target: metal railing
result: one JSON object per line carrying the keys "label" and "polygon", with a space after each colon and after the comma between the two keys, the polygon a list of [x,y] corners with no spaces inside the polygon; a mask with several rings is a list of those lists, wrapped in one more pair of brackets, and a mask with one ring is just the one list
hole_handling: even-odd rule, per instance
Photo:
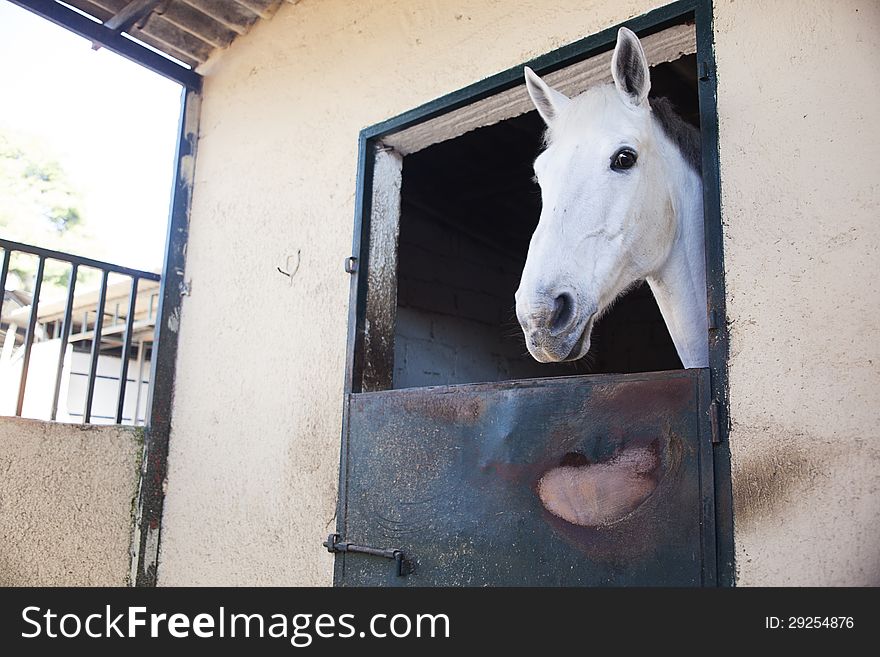
{"label": "metal railing", "polygon": [[2,268],[0,272],[0,310],[6,295],[6,286],[12,253],[19,252],[37,256],[38,262],[23,347],[22,366],[15,415],[22,416],[32,350],[37,327],[40,296],[47,260],[57,261],[71,265],[70,279],[67,286],[66,299],[60,333],[60,347],[56,370],[50,416],[51,421],[57,417],[66,352],[71,335],[77,280],[80,267],[92,268],[101,271],[101,284],[99,292],[89,360],[88,378],[82,419],[83,423],[91,423],[102,337],[108,282],[111,273],[129,277],[131,281],[121,355],[119,386],[116,405],[115,422],[122,423],[129,363],[139,284],[141,280],[160,282],[160,274],[128,268],[105,262],[6,240],[0,238],[0,246],[3,250]]}

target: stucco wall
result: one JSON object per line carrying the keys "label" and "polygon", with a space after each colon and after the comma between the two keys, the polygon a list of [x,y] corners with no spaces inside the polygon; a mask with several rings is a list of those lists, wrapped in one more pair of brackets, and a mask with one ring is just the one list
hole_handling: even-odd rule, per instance
{"label": "stucco wall", "polygon": [[880,6],[875,2],[792,2],[719,3],[716,30],[728,307],[731,330],[730,378],[737,556],[740,584],[880,584],[880,378],[880,289],[876,280],[880,242],[880,189],[876,164],[880,159],[880,135],[873,110],[880,102]]}
{"label": "stucco wall", "polygon": [[[304,0],[281,10],[207,65],[186,274],[193,291],[184,301],[159,572],[160,584],[330,584],[332,559],[319,545],[334,524],[349,281],[340,264],[351,248],[358,132],[362,128],[662,4],[656,0],[461,1],[421,0]],[[742,584],[878,582],[880,543],[876,391],[877,287],[864,273],[876,269],[877,213],[873,162],[878,150],[877,132],[865,119],[877,103],[878,12],[871,2],[717,2],[716,20],[726,260],[732,328],[731,402],[739,579]],[[302,262],[292,285],[274,269],[299,250]]]}
{"label": "stucco wall", "polygon": [[0,417],[0,586],[126,586],[129,577],[133,503],[137,490],[142,441],[140,429],[112,426],[106,427],[74,425]]}

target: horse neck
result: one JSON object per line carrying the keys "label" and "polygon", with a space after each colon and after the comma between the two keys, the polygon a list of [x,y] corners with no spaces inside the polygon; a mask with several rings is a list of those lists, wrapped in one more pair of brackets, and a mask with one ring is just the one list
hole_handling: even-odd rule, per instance
{"label": "horse neck", "polygon": [[667,206],[673,217],[676,233],[668,259],[647,279],[684,368],[708,367],[708,332],[702,187],[701,176],[689,166],[676,146],[666,139],[670,162],[667,191],[671,202]]}

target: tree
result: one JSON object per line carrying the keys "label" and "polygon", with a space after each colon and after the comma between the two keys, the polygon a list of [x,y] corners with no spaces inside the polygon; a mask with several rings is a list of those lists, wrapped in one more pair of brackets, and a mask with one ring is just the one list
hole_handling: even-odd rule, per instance
{"label": "tree", "polygon": [[[0,237],[19,242],[65,252],[76,251],[78,246],[89,239],[79,196],[67,174],[45,144],[40,143],[37,139],[25,137],[0,127]],[[12,257],[10,267],[10,288],[17,284],[20,289],[32,291],[37,267],[37,257],[15,252]],[[71,271],[70,265],[47,259],[44,272],[44,290],[53,292],[66,287]]]}

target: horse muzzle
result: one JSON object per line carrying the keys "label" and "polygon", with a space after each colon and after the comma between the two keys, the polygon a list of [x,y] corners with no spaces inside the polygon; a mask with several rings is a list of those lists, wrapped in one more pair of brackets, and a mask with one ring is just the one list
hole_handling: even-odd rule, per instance
{"label": "horse muzzle", "polygon": [[595,309],[585,313],[579,308],[575,296],[567,291],[553,295],[542,295],[537,302],[528,304],[519,299],[517,303],[517,317],[523,330],[527,347],[531,355],[537,360],[543,363],[577,360],[585,355],[589,349],[591,333],[596,315]]}

